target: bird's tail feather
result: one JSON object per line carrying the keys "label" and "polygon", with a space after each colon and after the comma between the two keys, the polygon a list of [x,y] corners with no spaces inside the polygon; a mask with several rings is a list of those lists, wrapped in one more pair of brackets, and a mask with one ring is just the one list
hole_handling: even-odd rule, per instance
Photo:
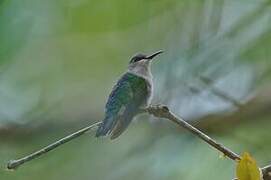
{"label": "bird's tail feather", "polygon": [[129,113],[125,113],[125,115],[117,121],[117,122],[113,127],[111,134],[111,139],[114,139],[120,136],[127,128],[131,122],[133,118],[136,113],[134,112],[127,112]]}
{"label": "bird's tail feather", "polygon": [[132,119],[131,117],[129,120],[127,118],[126,121],[118,121],[116,124],[116,125],[112,131],[111,136],[111,137],[109,138],[114,139],[118,137],[126,130]]}
{"label": "bird's tail feather", "polygon": [[111,118],[107,118],[107,116],[99,126],[96,132],[96,137],[104,136],[111,132],[111,130],[114,124],[114,120],[111,116]]}

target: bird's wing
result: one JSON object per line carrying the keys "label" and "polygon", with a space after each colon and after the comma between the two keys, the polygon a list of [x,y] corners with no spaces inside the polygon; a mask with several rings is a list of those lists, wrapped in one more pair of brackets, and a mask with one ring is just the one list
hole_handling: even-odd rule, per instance
{"label": "bird's wing", "polygon": [[146,80],[140,77],[136,76],[133,76],[135,77],[129,79],[129,85],[132,90],[132,94],[127,102],[126,102],[124,111],[120,115],[118,120],[114,126],[113,130],[112,128],[111,139],[112,139],[116,138],[124,132],[130,123],[133,118],[138,112],[139,109],[141,105],[145,102],[148,95],[148,89]]}
{"label": "bird's wing", "polygon": [[130,73],[125,73],[121,78],[114,87],[108,99],[106,106],[105,118],[103,122],[99,127],[96,133],[96,137],[97,136],[105,135],[112,132],[111,138],[119,136],[128,126],[131,121],[133,117],[138,111],[139,106],[144,102],[145,93],[147,93],[147,86],[145,80]]}
{"label": "bird's wing", "polygon": [[136,104],[131,103],[126,106],[124,111],[122,115],[118,117],[118,119],[112,130],[111,135],[111,139],[114,139],[121,135],[127,128],[133,118],[137,113],[138,111],[138,107],[134,105]]}
{"label": "bird's wing", "polygon": [[105,108],[105,117],[102,123],[99,127],[96,133],[96,136],[102,136],[106,135],[111,132],[116,123],[119,118],[119,114],[123,112],[124,112],[125,106],[130,100],[132,95],[131,93],[132,91],[130,84],[128,80],[128,75],[124,74],[115,85],[108,98]]}

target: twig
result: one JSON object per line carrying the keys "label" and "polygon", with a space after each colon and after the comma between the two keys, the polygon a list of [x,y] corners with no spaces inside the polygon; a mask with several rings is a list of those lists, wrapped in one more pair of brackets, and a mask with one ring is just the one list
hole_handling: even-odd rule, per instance
{"label": "twig", "polygon": [[177,117],[176,115],[171,112],[167,106],[159,105],[155,106],[153,106],[146,109],[147,112],[155,116],[156,117],[164,118],[169,120],[186,129],[201,139],[206,142],[213,147],[224,154],[224,155],[233,160],[239,160],[241,159],[240,156],[224,146],[223,144],[218,143],[207,135],[202,132],[188,123],[182,119]]}
{"label": "twig", "polygon": [[261,169],[263,177],[264,180],[271,180],[271,165],[268,165],[262,168]]}
{"label": "twig", "polygon": [[[163,118],[167,119],[184,128],[191,132],[193,134],[201,139],[216,149],[221,152],[227,157],[235,161],[240,160],[240,156],[229,149],[227,148],[223,145],[217,142],[208,136],[182,119],[178,117],[173,113],[171,112],[167,106],[161,105],[154,105],[156,106],[151,106],[141,111],[140,113],[146,112],[156,117]],[[93,129],[93,128],[98,126],[101,122],[97,122],[72,134],[69,135],[49,145],[42,149],[24,157],[20,159],[14,160],[9,161],[7,165],[8,170],[9,169],[15,169],[26,162],[30,161],[54,149],[59,146],[72,140],[73,139],[82,135],[88,131]],[[271,165],[268,165],[268,166],[261,168],[264,180],[271,180]]]}
{"label": "twig", "polygon": [[73,139],[82,135],[88,131],[93,129],[93,128],[98,126],[101,122],[97,122],[93,124],[92,124],[89,126],[79,130],[61,139],[35,152],[22,158],[15,160],[10,160],[7,165],[7,169],[13,170],[17,168],[21,165],[38,157],[56,148],[61,145],[70,141]]}
{"label": "twig", "polygon": [[[171,112],[167,106],[159,105],[155,106],[153,106],[146,109],[146,111],[150,114],[154,115],[156,117],[164,118],[169,120],[173,122],[186,129],[213,147],[224,154],[227,157],[235,161],[237,161],[241,159],[239,155],[235,153],[231,150],[227,148],[223,145],[219,143],[218,143],[207,135],[202,132],[188,123],[182,119],[178,117],[173,113]],[[271,180],[271,165],[268,165],[260,169],[262,170],[263,180]]]}

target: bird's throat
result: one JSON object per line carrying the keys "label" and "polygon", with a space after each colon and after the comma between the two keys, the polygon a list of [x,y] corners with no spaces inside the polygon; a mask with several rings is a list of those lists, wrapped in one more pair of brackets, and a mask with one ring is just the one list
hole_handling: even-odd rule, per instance
{"label": "bird's throat", "polygon": [[144,78],[148,80],[151,80],[152,78],[151,70],[150,65],[149,63],[142,63],[140,64],[136,64],[138,65],[131,66],[128,68],[128,72]]}
{"label": "bird's throat", "polygon": [[148,60],[144,60],[140,61],[136,63],[129,65],[128,70],[129,72],[142,77],[147,77],[151,76],[151,70],[150,65],[151,67],[151,62]]}

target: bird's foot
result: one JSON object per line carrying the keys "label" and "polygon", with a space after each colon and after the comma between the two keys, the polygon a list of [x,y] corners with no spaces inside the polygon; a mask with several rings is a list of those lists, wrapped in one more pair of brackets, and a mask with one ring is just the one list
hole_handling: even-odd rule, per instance
{"label": "bird's foot", "polygon": [[146,111],[151,114],[157,117],[164,117],[165,113],[168,113],[169,112],[169,108],[165,105],[161,104],[156,104],[158,105],[151,105],[146,108]]}

